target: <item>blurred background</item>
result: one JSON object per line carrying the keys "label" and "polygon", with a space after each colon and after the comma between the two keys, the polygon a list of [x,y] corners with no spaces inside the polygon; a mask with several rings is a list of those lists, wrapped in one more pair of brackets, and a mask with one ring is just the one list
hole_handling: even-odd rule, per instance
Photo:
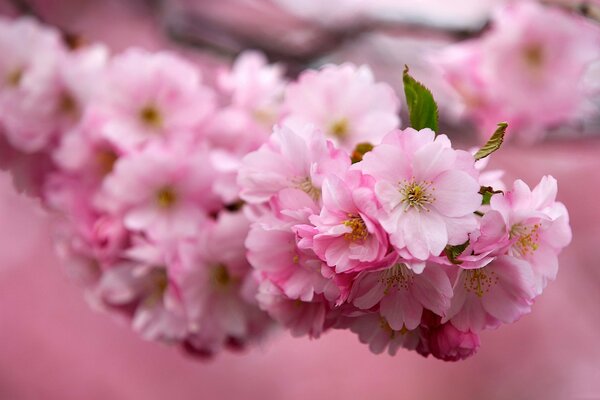
{"label": "blurred background", "polygon": [[[587,122],[563,128],[562,134],[529,147],[507,146],[493,156],[491,167],[507,170],[507,182],[518,177],[534,186],[544,174],[554,174],[560,185],[559,199],[569,208],[574,236],[572,244],[562,253],[559,277],[537,301],[532,312],[517,323],[482,333],[482,347],[476,356],[464,362],[446,363],[401,350],[396,357],[374,355],[349,332],[330,332],[318,341],[291,338],[282,333],[263,348],[236,354],[222,354],[210,361],[198,361],[162,344],[144,342],[132,330],[103,314],[94,313],[86,304],[82,291],[66,277],[54,252],[50,217],[34,202],[16,193],[6,172],[0,173],[0,400],[70,399],[269,399],[341,398],[348,399],[600,399],[600,266],[595,251],[600,239],[600,129],[594,116]],[[391,83],[401,94],[401,70],[408,63],[415,75],[430,87],[443,107],[445,93],[426,59],[448,43],[477,35],[486,27],[491,11],[501,0],[371,0],[367,9],[360,0],[317,1],[271,0],[151,0],[46,0],[16,1],[0,0],[0,14],[9,15],[33,11],[48,23],[91,40],[106,42],[115,52],[134,45],[155,50],[165,48],[177,50],[200,62],[210,80],[211,71],[245,48],[261,48],[271,60],[284,63],[291,76],[302,69],[328,62],[370,63],[378,79]],[[448,135],[467,145],[474,145],[470,125],[446,118]],[[579,2],[562,1],[564,7],[578,7]]]}

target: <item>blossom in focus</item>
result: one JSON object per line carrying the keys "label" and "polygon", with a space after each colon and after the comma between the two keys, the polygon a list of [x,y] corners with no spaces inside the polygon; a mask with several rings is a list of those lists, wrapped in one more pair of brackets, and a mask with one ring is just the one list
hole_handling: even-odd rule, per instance
{"label": "blossom in focus", "polygon": [[[474,214],[481,204],[481,197],[478,193],[480,187],[477,180],[477,173],[473,166],[474,159],[466,152],[452,149],[449,139],[444,135],[435,136],[434,132],[428,129],[417,131],[409,128],[403,131],[395,131],[386,136],[383,143],[365,155],[362,162],[355,164],[357,168],[376,179],[375,192],[383,210],[380,217],[381,224],[390,235],[391,243],[406,257],[424,260],[431,256],[438,256],[448,244],[457,245],[467,241],[468,233],[476,228],[476,220]],[[471,159],[471,167],[463,161]]]}
{"label": "blossom in focus", "polygon": [[486,328],[494,328],[503,323],[507,324],[515,322],[523,315],[529,312],[535,295],[533,271],[529,263],[511,256],[505,255],[497,258],[491,263],[479,269],[461,270],[454,286],[454,295],[444,321],[450,321],[458,329],[462,331],[480,331]]}
{"label": "blossom in focus", "polygon": [[427,265],[421,273],[416,274],[401,262],[395,262],[389,267],[375,272],[367,271],[360,273],[354,282],[349,300],[360,309],[368,310],[378,305],[379,313],[387,322],[392,329],[398,331],[404,329],[413,330],[419,326],[424,308],[438,315],[443,316],[449,307],[452,296],[452,286],[447,274],[442,267],[434,264]]}
{"label": "blossom in focus", "polygon": [[283,189],[292,188],[308,194],[313,200],[318,201],[321,196],[321,187],[326,174],[331,173],[344,174],[351,163],[349,157],[345,152],[338,149],[329,141],[325,140],[319,132],[309,125],[298,131],[285,127],[276,127],[269,141],[258,150],[249,154],[243,159],[243,163],[238,175],[238,183],[241,188],[240,195],[242,199],[251,203],[258,203],[267,201]]}
{"label": "blossom in focus", "polygon": [[557,181],[552,177],[546,175],[532,191],[522,180],[515,181],[511,190],[502,195],[493,196],[491,202],[491,209],[496,210],[502,215],[511,243],[508,253],[517,258],[525,260],[532,265],[535,283],[535,291],[537,295],[541,294],[548,282],[554,280],[558,271],[558,253],[570,243],[572,235],[569,223],[569,217],[565,206],[561,203],[556,201],[557,189]]}
{"label": "blossom in focus", "polygon": [[359,67],[349,64],[338,66],[326,66],[318,71],[307,71],[301,74],[297,82],[289,84],[286,90],[284,105],[286,115],[283,123],[297,130],[307,124],[312,124],[338,145],[347,151],[352,151],[356,144],[363,142],[378,144],[385,135],[399,126],[399,101],[391,87],[383,83],[376,83],[371,70],[365,66]]}
{"label": "blossom in focus", "polygon": [[377,221],[378,207],[373,190],[373,182],[370,177],[361,175],[360,171],[353,170],[348,172],[344,180],[336,175],[330,175],[323,184],[322,196],[323,206],[319,215],[311,217],[310,221],[315,227],[314,235],[312,239],[312,247],[316,254],[337,272],[355,271],[368,266],[382,259],[388,251],[388,242],[387,235]]}

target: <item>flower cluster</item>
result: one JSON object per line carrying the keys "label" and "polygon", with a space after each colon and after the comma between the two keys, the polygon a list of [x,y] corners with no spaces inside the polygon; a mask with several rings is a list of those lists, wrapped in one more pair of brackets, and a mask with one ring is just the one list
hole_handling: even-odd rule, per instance
{"label": "flower cluster", "polygon": [[258,299],[261,307],[295,334],[316,337],[329,328],[349,328],[376,353],[387,349],[392,354],[402,347],[447,360],[462,359],[474,353],[479,346],[478,331],[515,321],[529,311],[534,300],[557,274],[557,254],[571,241],[567,210],[556,200],[557,184],[553,178],[546,177],[532,190],[518,179],[508,191],[500,192],[483,184],[480,166],[471,153],[453,149],[448,138],[429,129],[393,130],[359,162],[352,164],[350,155],[327,140],[317,128],[307,126],[303,132],[280,126],[268,142],[245,158],[238,177],[242,199],[255,207],[251,229],[247,239],[248,257],[260,282]]}
{"label": "flower cluster", "polygon": [[493,16],[490,30],[481,37],[449,46],[435,56],[433,61],[440,69],[446,81],[458,98],[456,111],[467,115],[477,122],[482,133],[487,132],[500,120],[508,121],[517,139],[524,142],[539,140],[548,129],[582,116],[590,109],[590,88],[585,86],[585,73],[592,61],[600,61],[600,29],[582,17],[570,14],[554,7],[546,7],[531,1],[509,3],[498,9]]}
{"label": "flower cluster", "polygon": [[274,324],[255,301],[256,287],[244,245],[250,224],[237,198],[236,171],[244,154],[259,147],[270,134],[271,117],[277,120],[285,81],[280,67],[268,65],[262,55],[250,52],[242,55],[232,67],[218,71],[214,88],[204,83],[199,67],[174,54],[131,49],[113,56],[101,44],[69,49],[58,33],[29,19],[0,20],[0,47],[4,55],[0,64],[0,114],[2,162],[23,189],[40,198],[44,206],[62,217],[57,224],[57,244],[69,272],[85,285],[91,303],[100,308],[125,317],[144,338],[178,343],[191,352],[208,356],[226,347],[238,348],[261,340]]}
{"label": "flower cluster", "polygon": [[125,318],[144,338],[176,343],[195,355],[209,356],[227,348],[238,348],[261,342],[277,323],[295,334],[315,337],[332,328],[352,330],[375,352],[403,347],[446,360],[463,359],[479,347],[478,331],[518,320],[557,273],[557,253],[571,241],[567,210],[556,199],[556,180],[546,176],[534,190],[519,180],[507,191],[495,171],[483,173],[483,156],[452,148],[449,138],[426,128],[399,130],[399,99],[388,85],[376,82],[369,68],[347,64],[303,72],[295,82],[286,81],[281,68],[254,51],[241,54],[231,67],[217,70],[213,85],[206,83],[198,66],[175,54],[131,49],[113,56],[102,46],[66,47],[59,33],[28,19],[0,20],[0,108],[0,155],[3,167],[11,171],[16,184],[57,215],[57,247],[70,273],[86,287],[89,300],[95,306]]}

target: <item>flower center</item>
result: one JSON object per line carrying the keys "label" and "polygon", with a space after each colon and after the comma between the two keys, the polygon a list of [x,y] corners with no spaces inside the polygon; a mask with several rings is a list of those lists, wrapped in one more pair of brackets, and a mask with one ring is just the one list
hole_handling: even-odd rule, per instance
{"label": "flower center", "polygon": [[99,171],[102,176],[105,176],[112,172],[114,165],[118,159],[118,155],[113,151],[109,149],[104,149],[97,152],[96,157],[96,163]]}
{"label": "flower center", "polygon": [[486,293],[488,293],[493,286],[498,283],[499,278],[497,276],[493,271],[489,272],[484,269],[486,268],[479,268],[481,269],[467,270],[462,271],[467,274],[464,281],[464,289],[468,292],[472,292],[476,295],[481,298]]}
{"label": "flower center", "polygon": [[150,306],[155,304],[162,300],[166,291],[167,291],[169,285],[169,281],[167,271],[165,266],[161,266],[151,269],[149,276],[149,292],[144,301],[146,305]]}
{"label": "flower center", "polygon": [[215,286],[219,288],[226,288],[232,282],[232,278],[228,271],[226,266],[222,264],[218,264],[212,271],[212,280]]}
{"label": "flower center", "polygon": [[403,289],[408,290],[408,289],[412,283],[414,277],[414,273],[404,264],[399,263],[386,270],[380,279],[380,283],[384,284],[386,287],[384,294],[388,294],[392,288],[396,288],[398,290]]}
{"label": "flower center", "polygon": [[65,92],[61,96],[59,104],[59,110],[61,113],[73,116],[76,116],[78,112],[78,106],[76,101],[71,94]]}
{"label": "flower center", "polygon": [[542,46],[538,44],[530,44],[523,49],[523,56],[527,64],[528,65],[535,69],[541,68],[544,63],[544,51]]}
{"label": "flower center", "polygon": [[19,68],[16,69],[12,71],[6,76],[5,81],[8,86],[15,87],[19,86],[23,76],[23,70]]}
{"label": "flower center", "polygon": [[177,196],[174,190],[170,187],[162,187],[156,194],[156,200],[159,207],[167,209],[172,207],[177,201]]}
{"label": "flower center", "polygon": [[349,129],[349,121],[345,118],[343,118],[338,120],[331,124],[329,131],[333,136],[339,139],[343,139],[348,135]]}
{"label": "flower center", "polygon": [[539,231],[540,225],[538,224],[530,225],[514,224],[510,231],[510,239],[517,238],[513,246],[514,251],[523,257],[530,256],[539,248]]}
{"label": "flower center", "polygon": [[404,206],[404,211],[408,211],[411,207],[419,211],[424,210],[429,212],[428,205],[432,204],[435,200],[432,194],[436,189],[431,185],[434,183],[429,181],[417,182],[413,180],[401,182],[399,190],[402,196],[402,203]]}
{"label": "flower center", "polygon": [[139,115],[142,122],[147,126],[153,128],[159,128],[162,126],[163,120],[162,116],[158,108],[152,105],[147,105],[140,110]]}
{"label": "flower center", "polygon": [[316,201],[320,199],[321,195],[321,190],[313,185],[313,184],[309,176],[298,181],[296,185],[297,188],[303,191],[309,195],[312,199]]}
{"label": "flower center", "polygon": [[369,233],[365,223],[363,219],[359,216],[350,214],[348,220],[344,221],[344,225],[351,228],[353,231],[344,234],[344,238],[349,241],[355,241],[364,240],[368,237]]}

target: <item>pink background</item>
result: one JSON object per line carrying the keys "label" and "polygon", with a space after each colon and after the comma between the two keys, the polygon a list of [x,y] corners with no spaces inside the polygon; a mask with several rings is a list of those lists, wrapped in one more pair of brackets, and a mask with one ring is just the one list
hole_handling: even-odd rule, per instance
{"label": "pink background", "polygon": [[[561,255],[561,269],[558,278],[537,301],[532,312],[517,323],[482,335],[482,347],[476,357],[460,363],[446,363],[402,351],[395,357],[373,355],[349,332],[331,332],[319,340],[293,339],[283,332],[264,347],[239,354],[223,354],[211,361],[197,361],[168,346],[144,342],[126,326],[90,309],[85,302],[82,291],[66,277],[53,251],[49,219],[34,202],[15,193],[6,174],[0,174],[0,399],[4,400],[207,399],[304,399],[308,398],[381,399],[417,398],[422,399],[600,399],[600,269],[596,249],[600,244],[600,139],[582,139],[570,141],[556,141],[529,148],[504,148],[494,156],[493,166],[506,168],[509,180],[517,176],[534,185],[545,174],[553,174],[559,181],[559,197],[570,210],[574,237],[572,245]],[[147,20],[131,17],[127,27],[90,25],[92,14],[82,9],[81,19],[75,23],[118,48],[134,43],[156,48],[162,43]],[[113,2],[94,15],[94,21],[104,21],[117,10],[122,19],[130,16]]]}

